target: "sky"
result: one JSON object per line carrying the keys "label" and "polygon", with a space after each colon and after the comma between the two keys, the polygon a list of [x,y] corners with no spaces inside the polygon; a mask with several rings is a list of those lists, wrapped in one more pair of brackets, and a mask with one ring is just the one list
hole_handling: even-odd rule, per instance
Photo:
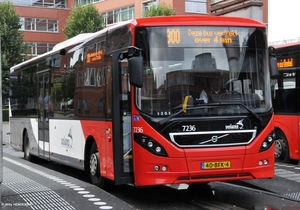
{"label": "sky", "polygon": [[268,0],[268,37],[269,45],[283,44],[291,42],[300,41],[300,0]]}

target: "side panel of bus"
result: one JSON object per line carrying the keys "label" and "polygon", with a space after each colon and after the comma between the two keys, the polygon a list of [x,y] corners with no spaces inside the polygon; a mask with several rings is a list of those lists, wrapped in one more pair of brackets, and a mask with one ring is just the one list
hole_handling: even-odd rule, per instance
{"label": "side panel of bus", "polygon": [[[24,146],[23,144],[24,134],[25,130],[27,132],[30,139],[30,143],[34,148],[38,148],[37,145],[37,120],[32,118],[10,118],[10,143],[14,149],[22,151]],[[37,149],[35,154],[36,155],[38,155]]]}
{"label": "side panel of bus", "polygon": [[300,127],[299,102],[299,97],[296,97],[300,94],[299,85],[299,68],[279,68],[279,77],[272,79],[272,83],[271,87],[272,93],[272,101],[274,109],[275,117],[274,116],[275,122],[274,122],[276,134],[276,142],[275,153],[276,161],[283,162],[298,163],[298,160],[300,160],[300,138],[300,132],[299,125]]}
{"label": "side panel of bus", "polygon": [[300,158],[299,150],[300,145],[299,144],[300,138],[299,140],[300,134],[299,126],[300,124],[300,117],[297,115],[284,115],[278,114],[276,115],[275,116],[275,121],[274,121],[276,129],[281,131],[284,135],[288,143],[287,147],[289,148],[289,155],[291,159],[299,160]]}
{"label": "side panel of bus", "polygon": [[79,120],[62,120],[52,119],[49,126],[50,140],[50,153],[51,151],[50,159],[56,162],[63,158],[64,162],[68,162],[70,166],[74,164],[78,165],[79,160],[84,160],[84,153],[85,139],[83,134],[83,130],[81,124]]}

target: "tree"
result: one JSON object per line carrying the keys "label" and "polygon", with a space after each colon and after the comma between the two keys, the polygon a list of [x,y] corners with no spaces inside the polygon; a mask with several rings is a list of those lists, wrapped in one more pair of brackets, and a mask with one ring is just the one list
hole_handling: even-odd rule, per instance
{"label": "tree", "polygon": [[103,19],[96,8],[93,4],[89,4],[84,6],[81,5],[75,8],[73,8],[68,18],[65,26],[63,30],[64,33],[67,39],[71,38],[79,34],[84,33],[90,33],[95,32],[102,29],[103,27]]}
{"label": "tree", "polygon": [[0,26],[1,48],[1,57],[2,65],[1,63],[2,71],[2,95],[3,99],[8,98],[9,94],[9,80],[8,80],[10,72],[10,67],[11,67],[23,61],[27,52],[27,44],[24,42],[23,35],[19,30],[21,27],[20,21],[20,17],[16,13],[14,6],[9,2],[0,3]]}
{"label": "tree", "polygon": [[144,11],[143,17],[158,16],[172,16],[176,15],[176,13],[172,8],[172,7],[167,5],[166,3],[161,3],[163,4],[155,5],[151,5],[149,9],[145,12]]}

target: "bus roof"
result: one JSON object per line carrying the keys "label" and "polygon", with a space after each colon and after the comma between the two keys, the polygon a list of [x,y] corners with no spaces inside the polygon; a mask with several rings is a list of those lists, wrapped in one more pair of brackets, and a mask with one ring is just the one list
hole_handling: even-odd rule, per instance
{"label": "bus roof", "polygon": [[295,42],[284,44],[272,46],[276,49],[280,49],[288,47],[300,46],[300,41],[296,42]]}
{"label": "bus roof", "polygon": [[54,46],[52,50],[45,53],[32,58],[14,66],[10,68],[10,72],[12,73],[13,71],[18,69],[22,66],[26,65],[41,58],[51,55],[65,48],[66,47],[81,43],[82,42],[86,40],[89,37],[93,35],[93,33],[83,33],[64,41],[59,43]]}
{"label": "bus roof", "polygon": [[221,16],[214,16],[194,15],[190,16],[184,15],[182,16],[172,16],[150,17],[134,19],[132,20],[132,24],[138,27],[141,26],[148,26],[175,25],[186,25],[209,26],[234,26],[253,27],[257,27],[266,28],[266,25],[260,21],[248,18],[239,17]]}
{"label": "bus roof", "polygon": [[239,17],[217,16],[209,16],[195,15],[189,16],[185,15],[183,16],[161,16],[141,18],[133,19],[126,21],[117,23],[107,27],[97,32],[93,33],[88,33],[80,34],[74,37],[64,41],[54,46],[52,50],[43,54],[30,59],[14,66],[9,69],[11,73],[25,65],[44,57],[49,56],[56,53],[65,48],[79,44],[79,45],[85,43],[90,40],[102,33],[106,32],[123,25],[132,25],[136,27],[153,26],[183,26],[187,25],[194,26],[234,26],[251,27],[266,28],[265,24],[259,21],[252,19]]}

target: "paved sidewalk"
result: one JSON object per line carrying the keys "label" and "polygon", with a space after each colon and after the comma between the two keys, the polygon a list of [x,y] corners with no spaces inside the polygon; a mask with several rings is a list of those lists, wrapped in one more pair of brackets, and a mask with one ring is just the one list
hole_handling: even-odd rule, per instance
{"label": "paved sidewalk", "polygon": [[135,210],[137,209],[112,195],[89,183],[79,180],[75,178],[55,171],[41,165],[32,163],[23,159],[23,152],[15,151],[9,144],[3,144],[3,181],[1,185],[1,201],[4,206],[1,209],[23,210],[28,209],[42,210],[49,209],[65,210],[84,209],[98,209]]}

